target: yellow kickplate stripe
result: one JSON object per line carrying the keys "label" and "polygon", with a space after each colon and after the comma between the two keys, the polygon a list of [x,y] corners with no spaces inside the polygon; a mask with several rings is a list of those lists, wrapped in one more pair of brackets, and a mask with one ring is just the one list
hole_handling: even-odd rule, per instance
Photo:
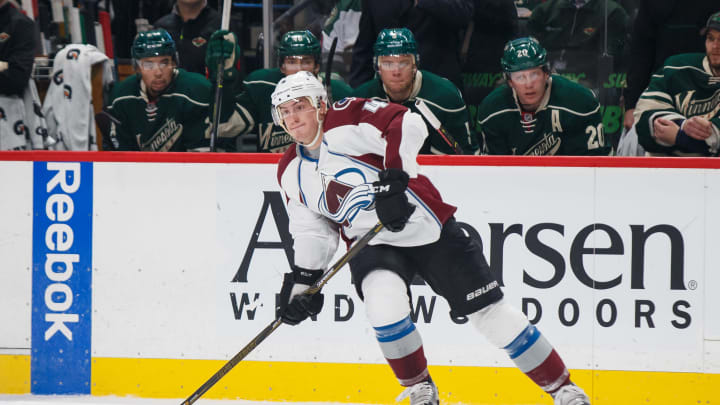
{"label": "yellow kickplate stripe", "polygon": [[30,392],[30,356],[24,355],[0,355],[0,394],[24,394]]}
{"label": "yellow kickplate stripe", "polygon": [[[304,363],[242,361],[202,397],[212,399],[238,399],[260,401],[336,402],[392,404],[401,390],[388,366],[383,364]],[[720,405],[720,374],[571,370],[572,379],[591,396],[593,405],[666,405],[693,404]],[[100,396],[110,395],[123,396],[127,395],[149,398],[186,398],[223,366],[224,361],[151,359],[92,358],[92,394]],[[540,390],[517,369],[443,366],[431,366],[430,371],[439,388],[442,404],[493,405],[552,404],[551,398]],[[0,356],[0,393],[30,393],[30,356]]]}

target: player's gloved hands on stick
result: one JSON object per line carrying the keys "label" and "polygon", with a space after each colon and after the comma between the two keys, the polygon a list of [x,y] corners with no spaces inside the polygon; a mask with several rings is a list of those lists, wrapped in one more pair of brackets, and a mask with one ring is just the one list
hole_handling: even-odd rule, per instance
{"label": "player's gloved hands on stick", "polygon": [[293,273],[285,273],[280,294],[280,301],[279,314],[284,323],[295,325],[301,322],[311,316],[318,314],[321,310],[324,302],[324,298],[323,294],[319,292],[312,295],[306,295],[301,293],[323,276],[323,270],[311,270],[293,266]]}
{"label": "player's gloved hands on stick", "polygon": [[387,229],[393,232],[398,232],[402,230],[409,219],[415,208],[415,206],[409,203],[405,191],[408,185],[409,177],[407,173],[400,169],[389,168],[384,170],[379,173],[379,181],[373,182],[373,187],[375,195],[376,212],[379,220]]}
{"label": "player's gloved hands on stick", "polygon": [[213,82],[217,76],[217,70],[219,63],[223,64],[224,75],[223,80],[234,78],[237,74],[236,65],[240,50],[237,44],[237,38],[233,32],[226,30],[218,30],[211,35],[206,52],[205,62],[209,73],[210,78]]}

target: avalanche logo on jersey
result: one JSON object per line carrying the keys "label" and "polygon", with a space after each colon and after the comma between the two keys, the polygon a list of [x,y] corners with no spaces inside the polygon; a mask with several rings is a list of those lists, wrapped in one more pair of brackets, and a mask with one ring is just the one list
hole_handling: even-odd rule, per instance
{"label": "avalanche logo on jersey", "polygon": [[323,192],[318,202],[318,208],[321,214],[345,227],[351,227],[351,222],[361,209],[368,211],[374,209],[374,194],[372,190],[372,185],[368,183],[363,173],[359,170],[355,168],[349,168],[332,175],[322,174],[322,178]]}
{"label": "avalanche logo on jersey", "polygon": [[350,102],[356,99],[355,97],[346,97],[338,101],[333,104],[333,109],[338,110],[343,110],[347,108],[350,104]]}

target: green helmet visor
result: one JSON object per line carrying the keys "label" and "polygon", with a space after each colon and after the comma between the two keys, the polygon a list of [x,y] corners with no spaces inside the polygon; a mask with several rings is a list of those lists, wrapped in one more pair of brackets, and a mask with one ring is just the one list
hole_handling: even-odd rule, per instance
{"label": "green helmet visor", "polygon": [[[401,58],[409,54],[401,54],[397,55],[382,55],[375,58],[375,64],[378,70],[390,71],[393,70],[407,70],[411,68],[416,65],[415,59],[415,55],[409,55],[413,58]],[[386,57],[397,57],[392,59]]]}
{"label": "green helmet visor", "polygon": [[315,57],[307,55],[291,55],[289,56],[285,56],[281,61],[281,65],[287,69],[295,69],[296,71],[303,70],[312,71],[317,64],[317,60]]}

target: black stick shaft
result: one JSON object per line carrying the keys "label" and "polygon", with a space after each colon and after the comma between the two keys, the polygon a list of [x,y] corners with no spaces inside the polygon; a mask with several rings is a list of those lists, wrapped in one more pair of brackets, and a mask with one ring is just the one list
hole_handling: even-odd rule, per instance
{"label": "black stick shaft", "polygon": [[202,396],[243,359],[256,347],[278,328],[282,324],[282,320],[278,318],[266,327],[250,342],[241,350],[198,389],[184,401],[180,405],[190,405],[197,401]]}
{"label": "black stick shaft", "polygon": [[328,56],[326,65],[325,78],[325,85],[328,101],[329,106],[334,102],[332,92],[331,78],[332,70],[332,66],[338,38],[336,36],[332,41]]}
{"label": "black stick shaft", "polygon": [[421,99],[416,99],[415,105],[421,115],[436,131],[441,137],[453,150],[455,154],[462,155],[464,152],[459,144],[449,132],[442,124],[432,111]]}
{"label": "black stick shaft", "polygon": [[[210,138],[210,151],[215,153],[222,108],[223,79],[224,75],[224,61],[220,60],[217,67],[215,96],[212,114],[212,128]],[[231,0],[224,0],[221,18],[221,30],[229,30],[229,25],[232,5]]]}
{"label": "black stick shaft", "polygon": [[[283,323],[281,319],[277,318],[268,325],[259,333],[244,347],[208,380],[184,401],[180,405],[191,405],[209,390],[222,378],[251,352]],[[382,230],[383,226],[381,223],[377,223],[374,227],[359,239],[322,277],[306,290],[302,294],[312,295],[320,291],[322,287],[372,239]]]}

